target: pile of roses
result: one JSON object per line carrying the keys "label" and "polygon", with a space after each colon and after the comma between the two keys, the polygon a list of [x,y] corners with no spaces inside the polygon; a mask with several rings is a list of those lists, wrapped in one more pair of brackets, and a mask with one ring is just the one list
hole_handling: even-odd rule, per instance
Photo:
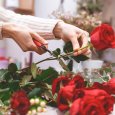
{"label": "pile of roses", "polygon": [[53,96],[56,92],[57,94],[57,105],[59,109],[59,110],[64,111],[69,110],[70,115],[108,115],[113,111],[114,99],[113,95],[115,94],[115,78],[113,78],[107,82],[102,83],[102,84],[95,82],[94,82],[92,86],[87,86],[87,82],[85,81],[84,81],[83,77],[79,75],[76,75],[72,78],[65,76],[61,76],[53,81],[52,90]]}

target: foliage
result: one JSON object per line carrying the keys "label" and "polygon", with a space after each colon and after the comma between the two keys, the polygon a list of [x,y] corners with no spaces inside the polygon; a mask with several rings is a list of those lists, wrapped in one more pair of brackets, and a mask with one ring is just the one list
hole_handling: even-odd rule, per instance
{"label": "foliage", "polygon": [[[73,49],[69,50],[68,48],[65,52],[66,53],[61,53],[61,50],[58,48],[52,52],[53,56],[39,62],[35,63],[32,64],[31,67],[24,68],[20,70],[18,70],[17,65],[13,63],[9,64],[8,69],[1,69],[0,72],[0,97],[1,103],[2,101],[4,105],[9,105],[5,103],[8,102],[12,94],[14,92],[21,89],[25,90],[29,97],[29,98],[33,98],[39,96],[43,97],[51,102],[55,102],[55,98],[52,96],[51,87],[53,80],[59,76],[59,74],[54,68],[50,67],[49,68],[44,70],[45,69],[41,69],[36,65],[38,64],[45,61],[53,60],[57,60],[62,67],[63,71],[65,71],[60,74],[72,71],[71,64],[70,64],[67,66],[64,61],[66,57],[67,58],[71,60],[69,61],[73,63],[73,59],[72,61],[71,58],[78,61],[81,61],[81,57],[78,56],[78,58],[72,55],[74,54]],[[65,51],[66,47],[66,45],[64,48]],[[69,44],[72,45],[69,42],[67,45]]]}
{"label": "foliage", "polygon": [[93,29],[102,23],[101,19],[102,15],[102,4],[100,0],[80,0],[76,2],[78,7],[77,9],[77,13],[74,15],[69,14],[71,13],[65,12],[61,12],[57,10],[52,13],[52,16],[58,19],[60,19],[67,23],[71,24],[80,28],[84,30],[85,30],[90,33]]}
{"label": "foliage", "polygon": [[98,13],[102,11],[102,4],[100,0],[81,0],[77,2],[79,7],[78,9],[79,13],[81,11],[87,11],[89,15],[90,14]]}

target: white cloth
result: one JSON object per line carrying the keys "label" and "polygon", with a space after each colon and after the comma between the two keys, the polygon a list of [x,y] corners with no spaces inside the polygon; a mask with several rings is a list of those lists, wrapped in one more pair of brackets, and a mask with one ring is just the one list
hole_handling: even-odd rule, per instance
{"label": "white cloth", "polygon": [[4,22],[9,22],[18,24],[25,25],[32,29],[32,30],[36,32],[40,35],[46,39],[49,39],[54,38],[53,31],[54,28],[57,23],[58,22],[61,20],[49,19],[45,19],[32,16],[28,15],[23,15],[14,13],[13,11],[7,10],[1,7],[0,8],[0,23],[1,21]]}
{"label": "white cloth", "polygon": [[60,109],[48,106],[46,109],[46,112],[43,112],[39,114],[42,115],[64,115],[64,113],[58,110]]}

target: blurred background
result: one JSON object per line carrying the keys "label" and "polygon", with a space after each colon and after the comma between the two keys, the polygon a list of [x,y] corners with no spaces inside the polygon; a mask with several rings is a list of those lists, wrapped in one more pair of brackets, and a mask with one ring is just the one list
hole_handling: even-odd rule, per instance
{"label": "blurred background", "polygon": [[[37,17],[46,18],[56,18],[61,19],[68,23],[72,24],[85,30],[89,32],[90,33],[92,29],[102,23],[102,22],[111,24],[114,28],[115,26],[115,16],[114,12],[115,8],[114,6],[115,4],[115,0],[68,0],[0,0],[0,6],[2,6],[15,12],[22,14],[28,15],[32,15]],[[23,52],[15,42],[10,39],[7,39],[0,41],[0,56],[5,57],[9,59],[9,62],[13,62],[17,63],[18,67],[20,68],[28,66],[31,62],[36,62],[41,60],[49,56],[48,53],[43,54],[42,56],[32,52]],[[100,53],[101,55],[96,56],[98,55],[93,56],[93,58],[101,58],[105,60],[106,61],[114,61],[112,58],[113,55],[115,55],[115,51],[110,49],[111,50],[104,51],[104,53]],[[62,41],[54,40],[56,41],[53,40],[49,41],[49,48],[50,50],[58,48],[62,48],[64,44]],[[42,68],[47,68],[48,66],[52,66],[58,68],[56,69],[60,70],[60,68],[59,64],[55,61],[49,61],[51,62],[41,63],[39,66]],[[112,53],[109,52],[111,51]]]}

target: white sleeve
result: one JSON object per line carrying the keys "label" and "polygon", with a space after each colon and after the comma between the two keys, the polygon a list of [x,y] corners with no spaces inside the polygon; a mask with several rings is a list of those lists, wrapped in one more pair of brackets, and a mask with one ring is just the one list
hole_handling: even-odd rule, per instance
{"label": "white sleeve", "polygon": [[45,19],[41,18],[28,15],[23,15],[14,13],[13,11],[7,10],[1,7],[0,8],[0,21],[6,22],[10,22],[14,23],[28,26],[30,28],[46,39],[50,39],[54,38],[53,31],[54,28],[57,23],[58,22],[62,20],[49,19]]}

